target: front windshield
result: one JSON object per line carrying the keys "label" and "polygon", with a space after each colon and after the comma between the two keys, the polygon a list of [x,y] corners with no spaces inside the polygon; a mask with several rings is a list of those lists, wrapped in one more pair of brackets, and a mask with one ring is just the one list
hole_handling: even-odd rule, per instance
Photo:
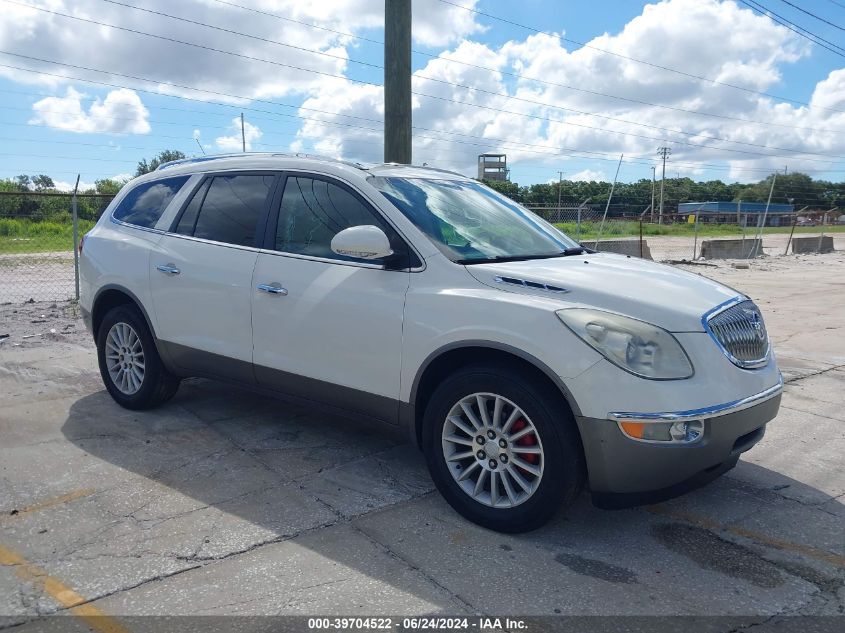
{"label": "front windshield", "polygon": [[577,243],[523,207],[480,183],[473,181],[419,178],[373,177],[369,181],[411,221],[431,239],[443,253],[453,261],[466,264],[496,261],[554,257],[567,254],[566,250],[578,247]]}

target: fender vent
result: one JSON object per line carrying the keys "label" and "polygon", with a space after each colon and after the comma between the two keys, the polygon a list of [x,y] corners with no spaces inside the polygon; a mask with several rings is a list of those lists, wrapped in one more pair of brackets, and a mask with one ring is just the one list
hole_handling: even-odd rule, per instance
{"label": "fender vent", "polygon": [[500,276],[496,276],[494,279],[496,283],[501,283],[531,288],[557,293],[566,293],[570,291],[564,288],[537,282],[533,281],[510,277]]}

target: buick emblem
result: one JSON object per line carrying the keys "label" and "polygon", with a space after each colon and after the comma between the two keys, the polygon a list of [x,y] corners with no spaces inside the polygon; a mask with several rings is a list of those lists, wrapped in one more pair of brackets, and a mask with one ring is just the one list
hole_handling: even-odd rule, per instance
{"label": "buick emblem", "polygon": [[755,311],[749,310],[747,313],[750,324],[754,330],[757,339],[761,342],[765,340],[765,331],[762,319],[759,313]]}

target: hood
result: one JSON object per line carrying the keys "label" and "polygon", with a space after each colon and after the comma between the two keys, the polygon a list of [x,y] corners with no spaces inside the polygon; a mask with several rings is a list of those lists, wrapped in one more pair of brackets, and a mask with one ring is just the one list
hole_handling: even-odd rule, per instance
{"label": "hood", "polygon": [[[573,307],[592,307],[622,314],[657,325],[672,332],[703,332],[701,317],[714,307],[740,295],[737,291],[707,278],[669,266],[637,258],[604,253],[524,261],[469,265],[465,269],[480,282],[504,291],[554,298]],[[540,288],[497,282],[495,277],[507,277],[566,289],[567,293],[553,292]]]}

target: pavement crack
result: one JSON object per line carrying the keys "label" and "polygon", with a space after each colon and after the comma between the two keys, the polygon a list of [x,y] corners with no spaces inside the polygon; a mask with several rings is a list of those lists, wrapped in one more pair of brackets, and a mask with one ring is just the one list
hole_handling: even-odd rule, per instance
{"label": "pavement crack", "polygon": [[836,370],[840,369],[845,368],[845,364],[839,364],[812,373],[796,376],[789,378],[787,378],[783,381],[787,384],[793,384],[799,381],[818,376]]}
{"label": "pavement crack", "polygon": [[484,616],[488,614],[481,611],[466,599],[451,590],[423,569],[392,549],[390,546],[380,541],[359,525],[350,524],[352,528],[363,536],[369,541],[383,550],[392,558],[418,574],[429,583],[465,609],[476,615]]}

